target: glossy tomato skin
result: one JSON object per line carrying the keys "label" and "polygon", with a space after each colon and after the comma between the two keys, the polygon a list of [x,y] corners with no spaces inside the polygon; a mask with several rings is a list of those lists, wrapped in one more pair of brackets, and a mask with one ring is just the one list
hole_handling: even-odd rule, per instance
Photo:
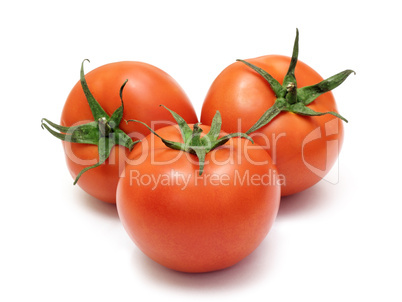
{"label": "glossy tomato skin", "polygon": [[[250,135],[255,141],[269,152],[280,173],[284,178],[281,191],[283,196],[293,194],[311,187],[327,174],[336,161],[343,142],[344,133],[342,121],[331,115],[327,115],[311,117],[302,116],[287,112],[282,112],[267,125]],[[229,132],[241,131],[246,132],[262,115],[269,108],[274,104],[276,97],[269,85],[263,78],[250,68],[241,62],[236,62],[224,69],[213,82],[206,96],[202,109],[201,122],[206,124],[210,123],[217,109],[221,112],[223,124],[223,130]],[[285,56],[270,55],[247,60],[245,60],[265,70],[275,78],[278,82],[282,83],[290,64],[290,58]],[[315,84],[323,80],[319,74],[303,62],[298,61],[295,72],[298,88]],[[330,91],[319,97],[308,106],[312,109],[321,112],[333,111],[338,112],[334,97]]]}
{"label": "glossy tomato skin", "polygon": [[[198,121],[193,107],[184,91],[172,77],[158,68],[146,63],[130,61],[124,61],[104,65],[93,70],[85,75],[90,91],[101,106],[109,116],[121,105],[120,88],[127,79],[128,81],[123,91],[124,111],[120,128],[135,140],[144,138],[149,132],[144,126],[137,123],[126,123],[125,121],[131,119],[138,119],[157,129],[174,122],[174,120],[168,111],[158,106],[162,104],[176,111],[189,123],[194,123]],[[100,200],[110,203],[115,203],[116,197],[116,189],[120,173],[124,167],[125,161],[129,151],[123,147],[115,146],[108,160],[101,166],[90,170],[84,173],[77,183],[83,190]],[[61,125],[66,126],[76,125],[93,120],[92,114],[79,81],[71,91],[65,103],[61,118]],[[91,145],[63,142],[68,169],[74,179],[83,168],[95,164],[98,160],[97,146]]]}
{"label": "glossy tomato skin", "polygon": [[[207,154],[205,167],[202,176],[198,176],[198,159],[191,154],[167,148],[158,140],[154,140],[154,134],[145,138],[143,147],[138,145],[129,157],[134,161],[126,166],[125,175],[120,179],[117,192],[117,209],[123,225],[132,239],[141,250],[153,260],[169,268],[184,272],[205,272],[223,269],[235,264],[255,250],[270,230],[278,211],[280,195],[280,186],[274,179],[277,171],[266,151],[244,139],[235,139]],[[172,126],[160,129],[156,132],[166,139],[180,141],[179,128]],[[205,132],[209,130],[208,126],[201,125]],[[260,179],[265,175],[265,180]],[[269,174],[272,179],[268,180]]]}

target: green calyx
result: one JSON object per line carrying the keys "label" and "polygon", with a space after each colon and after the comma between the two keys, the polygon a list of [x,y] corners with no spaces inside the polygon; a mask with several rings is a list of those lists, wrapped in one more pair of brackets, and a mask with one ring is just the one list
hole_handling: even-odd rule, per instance
{"label": "green calyx", "polygon": [[246,61],[238,59],[237,61],[242,62],[262,76],[269,84],[277,98],[275,102],[261,117],[246,133],[249,134],[259,129],[267,124],[280,113],[284,111],[292,112],[298,114],[308,116],[319,116],[327,114],[330,114],[346,122],[348,122],[344,117],[337,113],[332,111],[326,112],[317,112],[307,106],[315,100],[316,98],[325,93],[332,90],[342,84],[351,73],[356,73],[352,70],[346,70],[339,73],[314,85],[305,87],[297,88],[297,82],[294,73],[298,58],[299,45],[299,33],[297,29],[290,66],[284,79],[282,85],[267,72],[259,67],[252,64]]}
{"label": "green calyx", "polygon": [[184,151],[196,155],[199,161],[199,175],[202,175],[204,168],[206,154],[211,151],[223,145],[233,137],[239,137],[249,139],[253,144],[253,140],[245,133],[232,133],[219,138],[222,122],[220,113],[217,111],[212,121],[210,130],[205,136],[201,137],[202,130],[199,125],[199,123],[194,124],[192,130],[190,127],[182,117],[173,111],[162,105],[160,105],[169,111],[178,124],[182,137],[184,143],[167,140],[163,138],[146,124],[137,120],[128,120],[128,122],[137,122],[142,124],[148,128],[152,133],[162,140],[163,143],[168,147],[172,149]]}
{"label": "green calyx", "polygon": [[75,179],[74,184],[76,184],[82,174],[89,170],[97,167],[103,164],[110,155],[112,147],[116,145],[121,145],[131,150],[138,141],[134,141],[123,131],[119,127],[123,114],[124,106],[123,104],[122,93],[127,81],[124,82],[120,89],[121,106],[116,109],[110,117],[95,99],[90,91],[85,78],[83,66],[85,61],[90,61],[85,59],[81,64],[80,81],[82,87],[95,121],[84,124],[75,126],[67,127],[56,124],[43,117],[41,123],[41,127],[49,131],[52,135],[61,140],[68,142],[86,144],[92,144],[98,146],[99,159],[97,163],[81,170]]}

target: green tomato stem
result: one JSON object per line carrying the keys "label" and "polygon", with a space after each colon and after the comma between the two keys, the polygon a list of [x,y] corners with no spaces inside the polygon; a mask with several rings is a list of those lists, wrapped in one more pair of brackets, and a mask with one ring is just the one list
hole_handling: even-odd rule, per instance
{"label": "green tomato stem", "polygon": [[261,68],[246,61],[238,59],[237,61],[240,61],[255,71],[267,81],[278,99],[275,102],[258,120],[246,133],[249,134],[259,129],[267,124],[281,112],[284,111],[292,112],[300,115],[311,116],[319,116],[327,114],[330,114],[346,122],[349,122],[345,118],[338,113],[332,111],[324,112],[317,112],[306,106],[312,103],[319,96],[327,92],[332,90],[342,84],[350,74],[355,73],[353,70],[348,69],[337,74],[314,85],[300,88],[297,88],[297,82],[294,73],[298,59],[299,45],[299,32],[296,28],[296,37],[294,42],[293,51],[289,68],[284,78],[282,85],[267,72]]}
{"label": "green tomato stem", "polygon": [[104,163],[110,155],[112,147],[116,145],[121,145],[131,150],[138,141],[134,141],[123,131],[119,129],[119,125],[122,119],[124,107],[122,96],[122,92],[128,80],[124,82],[120,89],[121,106],[109,117],[108,115],[92,95],[85,78],[83,65],[85,61],[90,61],[85,59],[81,64],[80,77],[80,82],[93,116],[94,121],[82,125],[67,127],[55,124],[47,119],[43,118],[41,122],[41,127],[45,129],[55,137],[64,141],[83,144],[92,144],[98,146],[99,161],[94,165],[84,168],[77,176],[74,181],[74,185],[84,173],[89,170],[97,167]]}
{"label": "green tomato stem", "polygon": [[148,125],[138,120],[129,120],[126,122],[135,122],[140,123],[145,126],[167,146],[172,149],[184,151],[196,155],[199,162],[199,175],[202,175],[204,168],[205,158],[206,154],[223,145],[233,137],[239,137],[249,139],[253,144],[253,140],[245,133],[232,133],[219,138],[222,122],[220,113],[217,111],[212,121],[210,131],[205,136],[201,137],[202,129],[199,125],[199,123],[195,123],[192,130],[182,117],[165,106],[161,105],[170,112],[178,124],[180,131],[182,135],[183,143],[170,141],[163,138]]}

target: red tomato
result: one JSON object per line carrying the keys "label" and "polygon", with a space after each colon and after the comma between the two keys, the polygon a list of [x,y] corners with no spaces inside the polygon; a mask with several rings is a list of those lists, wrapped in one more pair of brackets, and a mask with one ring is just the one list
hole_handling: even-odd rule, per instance
{"label": "red tomato", "polygon": [[[281,192],[283,196],[299,192],[314,185],[327,174],[336,161],[343,142],[344,133],[342,121],[332,115],[312,116],[303,116],[289,112],[282,112],[269,123],[250,135],[256,143],[262,146],[269,152],[283,179]],[[259,74],[241,62],[236,62],[224,69],[213,82],[207,94],[202,108],[201,123],[209,125],[217,109],[221,112],[224,131],[231,132],[239,131],[245,132],[275,103],[276,97],[268,82]],[[288,70],[291,58],[277,55],[270,55],[246,60],[266,71],[281,84]],[[316,84],[324,79],[310,67],[299,60],[294,71],[298,88]],[[338,111],[332,92],[326,92],[313,101],[308,107],[319,112]]]}
{"label": "red tomato", "polygon": [[[123,83],[128,80],[123,92],[124,109],[120,129],[134,139],[140,139],[150,132],[145,127],[136,123],[127,124],[124,120],[133,119],[138,119],[150,125],[156,129],[175,121],[168,112],[157,107],[162,103],[180,113],[187,122],[194,123],[198,121],[193,107],[183,90],[173,78],[163,71],[147,63],[126,61],[108,64],[95,69],[85,76],[89,89],[94,97],[109,116],[121,105],[119,90]],[[117,145],[111,151],[110,157],[100,166],[86,171],[76,183],[89,194],[105,202],[115,203],[116,197],[116,189],[120,173],[124,167],[126,158],[129,153],[128,149]],[[68,127],[90,121],[94,119],[80,83],[79,81],[73,88],[66,101],[61,118],[61,125]],[[99,157],[97,145],[73,143],[63,141],[67,164],[73,178],[77,177],[78,173],[85,168],[97,163]]]}
{"label": "red tomato", "polygon": [[[124,227],[132,239],[141,250],[153,260],[171,269],[186,272],[205,272],[223,269],[235,264],[256,249],[270,230],[278,211],[280,195],[280,186],[276,181],[277,171],[266,151],[245,139],[235,138],[206,154],[204,170],[200,177],[198,160],[195,155],[166,147],[154,134],[150,134],[140,144],[136,145],[129,159],[133,161],[126,166],[124,176],[120,179],[117,191],[117,209]],[[183,142],[178,126],[169,126],[155,131],[166,140]],[[210,127],[201,125],[204,133],[209,131]]]}

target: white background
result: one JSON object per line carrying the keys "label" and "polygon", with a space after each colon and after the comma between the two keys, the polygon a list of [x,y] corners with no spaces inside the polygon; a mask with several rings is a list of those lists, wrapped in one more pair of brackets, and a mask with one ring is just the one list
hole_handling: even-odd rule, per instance
{"label": "white background", "polygon": [[[3,1],[0,7],[0,58],[2,135],[1,143],[0,276],[0,301],[148,301],[156,298],[162,301],[296,301],[402,301],[401,194],[401,126],[401,28],[398,1],[277,1],[88,1]],[[269,235],[255,252],[237,265],[223,271],[204,274],[182,274],[164,268],[148,259],[131,241],[120,224],[115,207],[96,200],[74,185],[65,165],[61,144],[39,127],[42,116],[57,121],[69,91],[78,80],[80,64],[85,57],[92,61],[86,65],[86,72],[110,62],[125,60],[143,61],[158,66],[177,80],[190,97],[199,115],[208,87],[219,72],[238,58],[246,59],[267,54],[291,54],[296,26],[300,31],[300,59],[316,69],[325,78],[345,69],[357,71],[334,91],[340,111],[350,122],[345,125],[345,143],[335,173],[339,178],[336,184],[323,181],[301,194],[283,199],[277,219]]]}

